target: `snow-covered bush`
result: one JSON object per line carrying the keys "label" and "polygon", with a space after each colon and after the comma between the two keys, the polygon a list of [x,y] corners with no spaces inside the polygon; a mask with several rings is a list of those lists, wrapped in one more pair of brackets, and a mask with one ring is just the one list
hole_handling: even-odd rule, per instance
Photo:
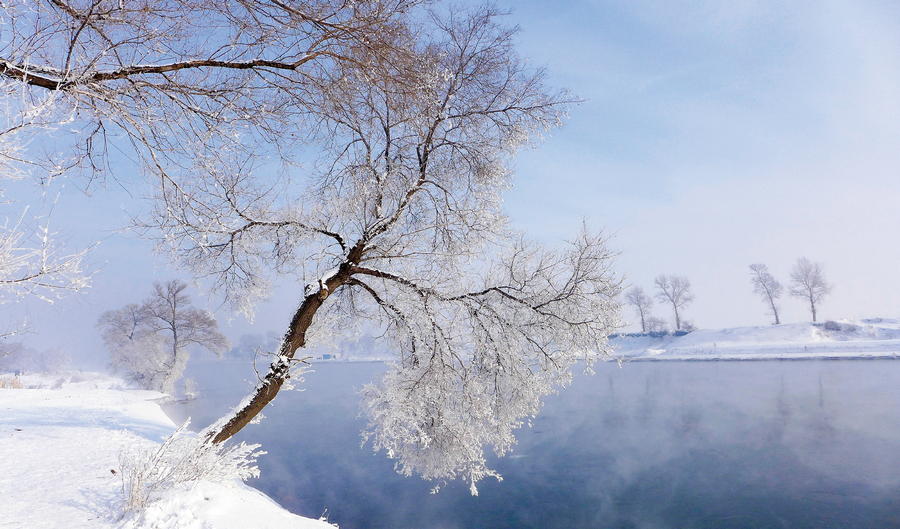
{"label": "snow-covered bush", "polygon": [[839,332],[856,332],[858,329],[856,325],[849,323],[843,323],[831,320],[827,320],[824,324],[814,324],[815,326],[824,328],[825,330]]}
{"label": "snow-covered bush", "polygon": [[185,431],[191,419],[187,419],[158,449],[138,450],[127,448],[121,452],[119,458],[125,514],[134,513],[139,516],[150,504],[159,499],[165,491],[181,484],[193,485],[201,481],[229,484],[259,476],[259,471],[255,464],[257,457],[266,453],[258,450],[259,444],[248,445],[242,442],[232,446],[212,443]]}

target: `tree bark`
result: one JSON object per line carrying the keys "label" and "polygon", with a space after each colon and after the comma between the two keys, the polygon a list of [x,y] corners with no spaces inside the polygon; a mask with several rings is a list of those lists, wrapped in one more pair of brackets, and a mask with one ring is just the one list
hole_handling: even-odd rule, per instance
{"label": "tree bark", "polygon": [[292,361],[297,350],[305,346],[305,335],[311,324],[314,315],[322,304],[319,292],[307,296],[296,311],[282,343],[281,347],[271,365],[269,371],[263,380],[257,387],[248,403],[237,410],[231,418],[217,430],[209,431],[206,437],[214,443],[221,443],[229,439],[256,417],[268,403],[274,399],[284,383],[288,379]]}
{"label": "tree bark", "polygon": [[779,325],[780,321],[777,309],[774,298],[772,297],[772,293],[767,289],[767,295],[775,320],[775,325]]}
{"label": "tree bark", "polygon": [[353,264],[357,263],[362,253],[361,244],[350,250],[351,256],[340,266],[338,272],[319,283],[320,287],[318,291],[307,294],[293,316],[288,330],[266,376],[251,395],[246,404],[235,410],[230,418],[220,420],[223,424],[216,423],[205,433],[206,439],[218,444],[228,440],[253,420],[278,393],[286,380],[290,377],[290,370],[294,363],[296,351],[306,346],[306,334],[312,323],[315,315],[330,293],[334,292],[349,281]]}

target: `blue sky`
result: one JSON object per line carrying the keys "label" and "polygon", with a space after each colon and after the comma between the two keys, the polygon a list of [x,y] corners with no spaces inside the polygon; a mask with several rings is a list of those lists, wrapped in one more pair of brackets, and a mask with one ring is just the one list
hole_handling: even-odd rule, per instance
{"label": "blue sky", "polygon": [[[506,206],[515,224],[550,246],[574,234],[584,219],[613,236],[611,244],[621,253],[617,267],[631,283],[652,291],[653,278],[662,273],[688,276],[697,298],[684,315],[702,328],[768,324],[764,306],[752,293],[747,265],[761,261],[786,285],[793,262],[802,255],[822,264],[835,290],[821,307],[821,318],[900,317],[900,55],[900,4],[894,1],[582,2],[502,2],[500,7],[513,9],[508,20],[520,26],[519,51],[535,65],[547,67],[551,85],[565,87],[587,100],[573,109],[566,127],[551,134],[538,149],[518,156],[515,186],[506,197]],[[89,199],[67,188],[53,215],[72,245],[81,247],[101,237],[104,241],[90,259],[98,269],[91,291],[48,307],[32,301],[15,309],[31,313],[34,345],[71,347],[75,357],[92,355],[101,345],[94,323],[101,311],[145,298],[153,281],[177,275],[145,242],[112,233],[125,222],[124,210],[140,203],[112,182]],[[220,311],[220,320],[233,340],[247,332],[283,331],[302,287],[286,286],[259,312],[254,325]],[[809,312],[799,300],[782,299],[782,322],[805,321]],[[669,319],[670,311],[657,304],[653,314]]]}

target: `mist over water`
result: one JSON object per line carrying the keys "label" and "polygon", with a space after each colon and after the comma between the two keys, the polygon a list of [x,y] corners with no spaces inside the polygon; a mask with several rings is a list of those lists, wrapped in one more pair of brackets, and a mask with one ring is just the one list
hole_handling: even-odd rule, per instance
{"label": "mist over water", "polygon": [[[577,375],[572,386],[548,398],[541,414],[516,434],[520,442],[506,458],[491,458],[489,464],[503,475],[502,483],[489,479],[479,484],[479,497],[472,497],[463,484],[450,484],[431,496],[432,483],[395,474],[392,461],[360,444],[361,419],[356,391],[386,369],[382,363],[320,363],[306,376],[305,391],[282,392],[265,412],[263,423],[247,427],[236,439],[260,444],[269,453],[260,459],[261,478],[251,483],[293,512],[317,518],[327,510],[328,518],[344,529],[371,527],[600,527],[607,528],[744,527],[884,527],[900,524],[900,368],[900,362],[887,360],[843,361],[668,362],[603,363],[593,376]],[[203,391],[200,399],[168,410],[176,419],[191,415],[193,428],[201,428],[223,414],[248,391],[256,375],[246,363],[206,362],[188,367]]]}

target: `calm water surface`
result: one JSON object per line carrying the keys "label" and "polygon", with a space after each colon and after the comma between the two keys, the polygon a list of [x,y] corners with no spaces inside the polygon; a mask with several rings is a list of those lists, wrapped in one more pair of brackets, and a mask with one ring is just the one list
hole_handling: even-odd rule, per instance
{"label": "calm water surface", "polygon": [[[281,392],[260,424],[247,427],[236,439],[260,444],[269,453],[260,459],[261,478],[250,482],[293,512],[312,517],[326,516],[342,528],[583,527],[612,528],[880,528],[900,525],[900,360],[845,361],[667,362],[604,363],[593,376],[577,376],[572,386],[549,398],[533,426],[518,430],[519,443],[510,455],[490,462],[505,478],[481,482],[477,498],[462,484],[446,486],[436,495],[429,494],[432,483],[396,475],[391,461],[366,446],[360,449],[357,389],[386,369],[381,363],[320,363],[306,376],[305,391]],[[246,363],[210,362],[191,365],[188,375],[196,379],[204,395],[199,400],[168,410],[176,419],[191,415],[194,428],[205,426],[236,405],[256,375]]]}

